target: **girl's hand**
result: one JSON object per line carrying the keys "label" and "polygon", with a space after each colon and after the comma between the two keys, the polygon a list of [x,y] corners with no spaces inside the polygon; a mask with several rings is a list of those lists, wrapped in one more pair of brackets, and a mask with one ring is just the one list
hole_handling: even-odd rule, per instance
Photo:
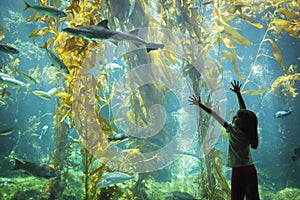
{"label": "girl's hand", "polygon": [[239,81],[235,81],[234,79],[234,82],[231,82],[231,85],[234,87],[229,89],[236,93],[240,93],[240,89],[242,85],[242,84],[239,83]]}
{"label": "girl's hand", "polygon": [[191,95],[193,96],[189,96],[189,100],[188,100],[190,103],[190,105],[195,105],[199,106],[200,104],[200,97],[197,98],[196,95]]}

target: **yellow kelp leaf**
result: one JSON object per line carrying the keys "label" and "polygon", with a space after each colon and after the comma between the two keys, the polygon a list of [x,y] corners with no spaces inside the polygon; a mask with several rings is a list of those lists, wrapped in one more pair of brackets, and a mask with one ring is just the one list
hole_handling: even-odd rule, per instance
{"label": "yellow kelp leaf", "polygon": [[240,44],[240,45],[245,46],[251,45],[253,44],[252,42],[248,40],[240,34],[232,27],[228,26],[224,26],[224,32],[230,39],[234,40]]}
{"label": "yellow kelp leaf", "polygon": [[229,48],[236,48],[232,43],[230,39],[228,38],[223,38],[223,41],[226,47]]}
{"label": "yellow kelp leaf", "polygon": [[271,87],[272,94],[279,95],[283,94],[284,96],[291,97],[295,97],[299,94],[296,91],[296,90],[294,82],[296,81],[300,81],[300,73],[295,73],[297,74],[287,75],[281,76],[276,79],[273,83]]}
{"label": "yellow kelp leaf", "polygon": [[4,39],[3,38],[3,28],[0,24],[0,40]]}
{"label": "yellow kelp leaf", "polygon": [[234,109],[232,108],[228,111],[227,115],[229,116],[233,114],[234,113]]}
{"label": "yellow kelp leaf", "polygon": [[248,23],[251,24],[251,25],[256,27],[260,29],[263,28],[263,25],[260,24],[255,22],[253,19],[248,16],[244,14],[240,14],[239,16],[238,14],[238,17],[244,20]]}
{"label": "yellow kelp leaf", "polygon": [[222,166],[222,161],[219,157],[215,157],[215,160],[214,158],[215,164],[219,167],[217,168],[222,169],[223,165]]}
{"label": "yellow kelp leaf", "polygon": [[20,61],[19,58],[16,58],[12,63],[13,68],[16,70],[19,65]]}
{"label": "yellow kelp leaf", "polygon": [[241,59],[235,52],[236,51],[232,51],[224,50],[223,52],[226,54],[224,55],[220,58],[221,60],[222,61],[228,58],[230,59],[234,70],[236,74],[240,79],[244,79],[245,77],[241,74],[240,73],[237,66],[236,61],[236,59],[242,60]]}
{"label": "yellow kelp leaf", "polygon": [[291,11],[285,8],[277,8],[275,11],[276,14],[278,12],[282,14],[287,18],[297,20],[300,18],[300,16],[296,14],[296,13],[295,11]]}
{"label": "yellow kelp leaf", "polygon": [[101,105],[100,109],[101,109],[107,105],[109,104],[109,101],[110,103],[113,97],[115,92],[114,91],[115,89],[114,84],[116,83],[113,83],[112,88],[112,90],[109,97],[104,103],[105,104]]}
{"label": "yellow kelp leaf", "polygon": [[47,28],[43,28],[45,29],[37,30],[33,30],[29,36],[30,37],[36,37],[40,36],[43,37],[48,33],[52,33],[56,34],[55,31],[52,30]]}
{"label": "yellow kelp leaf", "polygon": [[72,116],[71,109],[67,111],[64,115],[60,121],[61,124],[65,119],[65,118],[69,116],[70,118]]}
{"label": "yellow kelp leaf", "polygon": [[172,65],[176,66],[176,62],[178,59],[174,53],[170,51],[166,51],[165,50],[164,55]]}
{"label": "yellow kelp leaf", "polygon": [[35,14],[28,17],[27,16],[27,20],[33,20],[38,21],[43,18],[45,17],[41,16],[38,12],[36,13]]}
{"label": "yellow kelp leaf", "polygon": [[266,88],[262,90],[248,90],[240,92],[243,94],[255,95],[259,95],[264,93],[268,91],[270,89]]}
{"label": "yellow kelp leaf", "polygon": [[237,66],[236,61],[237,60],[232,60],[232,65],[235,72],[237,76],[241,79],[245,79],[245,77],[241,74],[240,73]]}
{"label": "yellow kelp leaf", "polygon": [[59,97],[65,99],[70,98],[72,95],[66,92],[60,92],[53,95],[54,96]]}
{"label": "yellow kelp leaf", "polygon": [[266,39],[266,41],[269,41],[271,45],[274,57],[277,61],[285,74],[289,74],[289,73],[286,69],[281,53],[276,43],[271,39]]}
{"label": "yellow kelp leaf", "polygon": [[215,6],[214,5],[215,14],[216,12],[219,21],[224,25],[228,27],[230,27],[230,25],[226,23],[223,19],[221,15],[221,11],[220,8],[219,8]]}

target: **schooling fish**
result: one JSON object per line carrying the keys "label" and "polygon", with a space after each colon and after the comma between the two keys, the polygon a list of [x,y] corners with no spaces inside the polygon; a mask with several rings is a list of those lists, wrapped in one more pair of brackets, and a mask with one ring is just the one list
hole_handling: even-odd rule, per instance
{"label": "schooling fish", "polygon": [[10,54],[16,54],[20,52],[15,48],[9,45],[5,44],[0,44],[0,51]]}
{"label": "schooling fish", "polygon": [[36,177],[49,179],[52,178],[56,178],[57,176],[57,174],[55,170],[47,164],[31,163],[33,162],[24,161],[17,158],[13,158],[15,159],[15,164],[13,168],[13,170],[23,169],[25,172],[31,175]]}
{"label": "schooling fish", "polygon": [[37,82],[37,80],[33,78],[33,77],[26,73],[21,71],[18,71],[19,74],[27,81],[31,83],[32,83],[36,84]]}
{"label": "schooling fish", "polygon": [[114,134],[107,139],[110,141],[121,141],[127,139],[129,137],[128,134],[124,133],[116,133],[118,134]]}
{"label": "schooling fish", "polygon": [[32,6],[30,5],[25,1],[24,0],[25,6],[26,7],[22,10],[24,11],[28,9],[29,8],[31,8],[37,11],[38,12],[51,17],[58,18],[62,18],[67,16],[67,14],[65,12],[55,8],[46,6]]}
{"label": "schooling fish", "polygon": [[11,134],[12,132],[13,134],[14,128],[10,127],[12,128],[9,128],[5,130],[0,132],[0,136],[6,136]]}
{"label": "schooling fish", "polygon": [[45,48],[47,52],[47,54],[50,60],[55,67],[61,72],[67,74],[69,74],[69,71],[67,67],[61,59],[59,59],[57,55],[50,50],[46,48]]}
{"label": "schooling fish", "polygon": [[26,85],[25,83],[16,79],[4,76],[0,76],[0,84],[1,82],[9,86],[14,88],[18,88],[25,87]]}
{"label": "schooling fish", "polygon": [[105,173],[102,177],[97,185],[98,188],[105,188],[105,187],[120,183],[122,183],[126,181],[134,179],[136,177],[120,172],[113,172],[111,173]]}
{"label": "schooling fish", "polygon": [[285,110],[283,111],[278,111],[274,114],[274,118],[282,118],[288,116],[292,114],[292,111],[289,111]]}
{"label": "schooling fish", "polygon": [[78,37],[81,37],[88,40],[93,41],[102,40],[106,40],[111,42],[116,45],[120,41],[129,41],[135,44],[136,46],[145,45],[146,47],[147,52],[149,52],[153,50],[161,49],[165,46],[162,44],[148,42],[137,36],[137,34],[138,30],[134,30],[130,32],[126,33],[127,32],[121,32],[110,30],[107,25],[108,21],[109,20],[104,20],[102,21],[96,25],[90,26],[80,26],[72,28],[64,28],[63,31],[71,34]]}
{"label": "schooling fish", "polygon": [[165,196],[165,200],[196,200],[196,198],[189,194],[185,192],[176,191],[172,191],[174,192],[169,193]]}
{"label": "schooling fish", "polygon": [[32,94],[40,98],[45,100],[49,100],[51,97],[51,95],[50,95],[46,92],[38,90],[34,90],[36,91],[32,91]]}

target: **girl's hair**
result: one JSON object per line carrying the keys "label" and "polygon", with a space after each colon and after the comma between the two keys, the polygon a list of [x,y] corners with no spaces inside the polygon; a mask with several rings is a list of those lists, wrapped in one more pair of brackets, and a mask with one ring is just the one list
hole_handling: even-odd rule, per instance
{"label": "girl's hair", "polygon": [[251,149],[252,148],[256,149],[258,146],[258,130],[257,132],[258,121],[256,116],[255,113],[249,110],[244,109],[240,109],[237,113],[238,117],[242,119],[243,122],[242,129],[248,136],[251,145]]}

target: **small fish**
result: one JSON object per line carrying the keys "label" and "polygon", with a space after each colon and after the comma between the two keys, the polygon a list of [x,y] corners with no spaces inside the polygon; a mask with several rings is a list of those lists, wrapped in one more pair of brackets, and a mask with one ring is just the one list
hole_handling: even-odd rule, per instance
{"label": "small fish", "polygon": [[55,87],[51,89],[47,92],[47,93],[52,96],[53,95],[58,94],[56,93],[60,92],[64,91],[64,88],[62,87],[57,87],[59,88]]}
{"label": "small fish", "polygon": [[0,71],[0,77],[3,78],[1,77],[13,78],[13,77],[4,73],[1,73]]}
{"label": "small fish", "polygon": [[210,4],[214,4],[214,1],[210,1],[202,3],[202,5],[206,5],[205,6]]}
{"label": "small fish", "polygon": [[112,71],[112,72],[116,70],[121,70],[123,67],[118,64],[114,63],[111,63],[107,64],[104,68],[108,71]]}
{"label": "small fish", "polygon": [[11,134],[12,132],[13,134],[14,129],[15,128],[11,127],[5,130],[0,132],[0,136],[6,136]]}
{"label": "small fish", "polygon": [[196,198],[185,192],[175,191],[174,192],[168,193],[165,198],[165,200],[196,200]]}
{"label": "small fish", "polygon": [[133,30],[127,33],[125,32],[121,32],[110,30],[107,25],[108,24],[108,20],[104,20],[102,21],[96,25],[90,26],[80,26],[72,28],[64,28],[63,31],[71,34],[75,36],[79,37],[92,41],[102,40],[106,40],[111,42],[116,45],[120,41],[129,41],[136,45],[136,46],[145,45],[146,47],[147,52],[151,52],[150,51],[164,48],[164,44],[161,44],[148,42],[137,36],[138,30]]}
{"label": "small fish", "polygon": [[1,77],[0,75],[0,82],[1,82],[9,86],[14,88],[18,88],[25,87],[26,85],[25,83],[14,78],[7,77],[3,76]]}
{"label": "small fish", "polygon": [[298,147],[294,148],[294,154],[296,154],[291,157],[291,158],[294,162],[295,161],[300,157],[300,144]]}
{"label": "small fish", "polygon": [[58,58],[58,57],[55,53],[50,50],[46,48],[45,48],[47,52],[47,54],[49,58],[52,63],[52,65],[53,65],[61,72],[67,74],[69,74],[69,71],[67,67],[62,60]]}
{"label": "small fish", "polygon": [[108,140],[111,141],[121,141],[127,139],[129,137],[128,134],[122,133],[118,133],[116,134],[111,134],[113,135],[109,137]]}
{"label": "small fish", "polygon": [[40,98],[45,100],[49,100],[51,97],[51,95],[50,95],[46,92],[38,90],[34,90],[36,91],[32,91],[32,94]]}
{"label": "small fish", "polygon": [[121,172],[113,172],[111,173],[104,173],[102,177],[97,185],[98,188],[105,188],[105,187],[120,183],[122,183],[129,180],[135,179],[135,177]]}
{"label": "small fish", "polygon": [[274,118],[281,118],[286,117],[292,114],[292,111],[289,111],[285,110],[283,111],[278,111],[274,114]]}
{"label": "small fish", "polygon": [[25,1],[24,0],[25,4],[25,8],[22,10],[24,11],[28,9],[29,8],[31,8],[37,11],[38,12],[51,17],[58,18],[62,18],[67,16],[67,14],[63,11],[52,7],[44,6],[32,6],[30,5]]}
{"label": "small fish", "polygon": [[36,177],[49,179],[58,177],[57,176],[57,174],[55,170],[47,164],[31,163],[33,162],[24,161],[17,158],[13,158],[15,159],[15,166],[14,164],[13,170],[23,169],[25,172],[31,175]]}
{"label": "small fish", "polygon": [[33,78],[33,77],[26,73],[21,71],[18,71],[19,74],[27,81],[31,83],[32,83],[36,84],[37,82],[38,81]]}
{"label": "small fish", "polygon": [[5,44],[0,44],[0,51],[10,54],[16,54],[20,52],[15,48],[9,45]]}

